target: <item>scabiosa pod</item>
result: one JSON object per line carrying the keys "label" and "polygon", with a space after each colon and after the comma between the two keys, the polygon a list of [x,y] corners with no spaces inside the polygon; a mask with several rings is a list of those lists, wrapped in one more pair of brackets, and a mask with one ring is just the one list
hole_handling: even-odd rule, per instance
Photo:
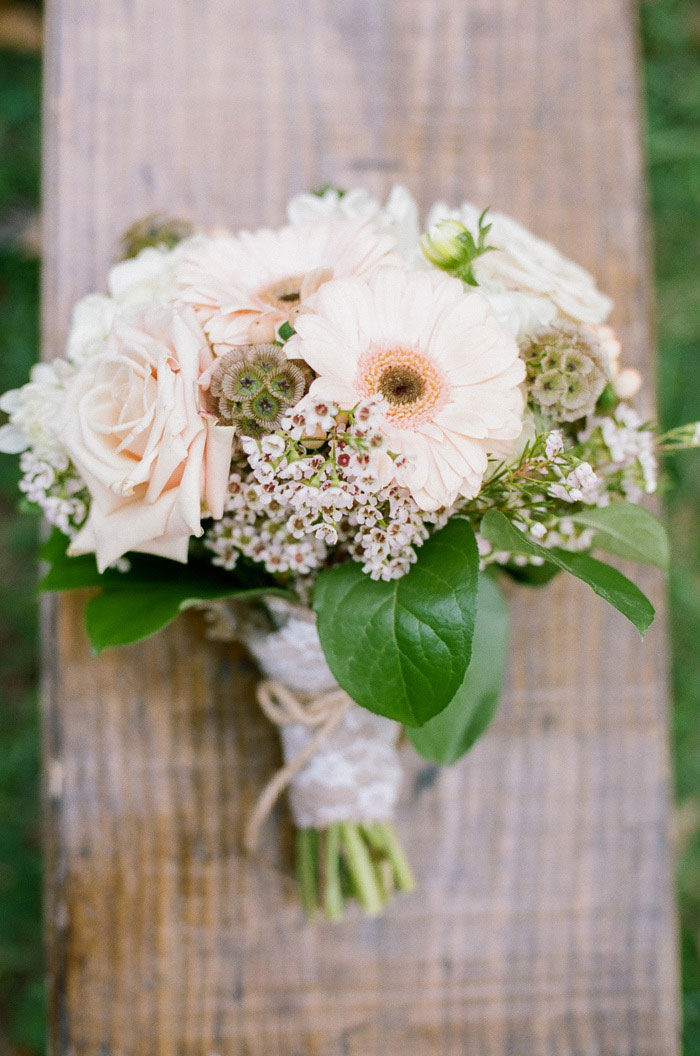
{"label": "scabiosa pod", "polygon": [[166,250],[170,250],[189,237],[194,233],[193,225],[187,220],[169,216],[162,213],[155,213],[133,224],[123,235],[121,245],[121,255],[124,260],[137,257],[144,249],[155,248]]}
{"label": "scabiosa pod", "polygon": [[232,350],[217,359],[211,370],[208,382],[208,391],[213,412],[222,424],[234,426],[238,435],[261,436],[278,428],[286,411],[298,403],[307,385],[308,375],[303,364],[297,365],[287,359],[278,346],[272,344],[245,345]]}
{"label": "scabiosa pod", "polygon": [[593,413],[597,403],[612,375],[611,364],[606,357],[606,345],[594,327],[563,325],[534,336],[522,344],[522,354],[526,364],[531,402],[557,422],[570,422],[582,419]]}

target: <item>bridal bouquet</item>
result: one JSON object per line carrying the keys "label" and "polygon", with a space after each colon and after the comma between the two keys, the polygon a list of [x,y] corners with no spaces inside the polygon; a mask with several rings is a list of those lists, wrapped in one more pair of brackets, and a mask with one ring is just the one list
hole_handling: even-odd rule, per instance
{"label": "bridal bouquet", "polygon": [[43,589],[98,588],[85,609],[87,631],[95,651],[152,635],[188,606],[207,606],[211,635],[243,640],[260,666],[259,703],[281,732],[285,765],[263,792],[245,833],[249,850],[278,795],[287,788],[296,829],[297,877],[305,908],[338,918],[351,895],[371,914],[414,879],[392,823],[402,773],[397,742],[403,728],[416,751],[438,763],[452,764],[483,734],[496,708],[507,651],[507,609],[498,583],[504,576],[537,586],[563,570],[584,581],[644,633],[654,617],[652,605],[627,577],[592,552],[664,566],[668,560],[664,530],[638,502],[657,488],[657,452],[699,444],[697,424],[661,435],[630,405],[642,381],[637,371],[621,365],[619,341],[606,322],[612,306],[588,273],[504,215],[436,204],[421,237],[415,202],[398,187],[383,206],[363,192],[328,189],[291,200],[288,225],[275,230],[194,232],[182,223],[151,219],[126,233],[123,260],[110,271],[107,294],[90,294],[76,305],[64,357],[34,367],[28,384],[1,397],[10,421],[0,429],[0,449],[20,455],[24,499],[55,527],[43,553],[50,566]]}

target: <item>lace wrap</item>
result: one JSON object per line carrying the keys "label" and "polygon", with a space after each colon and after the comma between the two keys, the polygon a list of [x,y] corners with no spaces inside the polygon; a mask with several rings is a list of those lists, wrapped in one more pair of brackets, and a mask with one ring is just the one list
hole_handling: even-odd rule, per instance
{"label": "lace wrap", "polygon": [[[402,776],[397,747],[400,725],[352,704],[339,726],[330,734],[303,769],[293,778],[289,791],[290,804],[297,827],[325,828],[333,821],[390,821],[393,817]],[[282,684],[301,699],[308,700],[338,687],[324,657],[311,610],[275,599],[267,603],[282,626],[269,633],[254,627],[239,627],[238,635],[251,652],[265,676]],[[308,745],[315,732],[295,721],[280,727],[285,764],[289,762]]]}

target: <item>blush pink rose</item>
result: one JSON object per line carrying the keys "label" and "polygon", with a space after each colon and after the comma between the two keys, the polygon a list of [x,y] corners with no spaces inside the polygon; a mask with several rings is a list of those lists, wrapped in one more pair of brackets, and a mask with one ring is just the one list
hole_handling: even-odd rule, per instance
{"label": "blush pink rose", "polygon": [[222,517],[227,490],[234,430],[222,426],[203,408],[199,378],[211,365],[213,355],[192,310],[167,308],[116,317],[104,350],[85,361],[68,386],[59,426],[61,439],[91,494],[89,518],[69,547],[72,555],[94,552],[100,572],[128,551],[138,551],[186,562],[190,537],[202,535],[201,516]]}

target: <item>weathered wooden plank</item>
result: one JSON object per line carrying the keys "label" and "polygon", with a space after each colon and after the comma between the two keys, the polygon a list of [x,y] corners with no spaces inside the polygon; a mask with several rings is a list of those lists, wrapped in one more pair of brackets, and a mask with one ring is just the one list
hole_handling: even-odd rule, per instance
{"label": "weathered wooden plank", "polygon": [[[130,1056],[449,1054],[533,1056],[670,1056],[676,1052],[677,992],[667,839],[668,791],[663,626],[652,630],[643,648],[619,616],[576,585],[557,582],[543,594],[515,596],[515,630],[507,693],[495,726],[464,762],[441,776],[412,758],[399,824],[421,880],[418,893],[398,900],[383,920],[308,927],[293,898],[287,817],[279,811],[260,860],[246,861],[239,852],[243,817],[278,758],[273,736],[250,703],[254,674],[241,652],[204,642],[195,614],[143,646],[91,660],[80,625],[81,599],[68,597],[46,611],[47,914],[52,1052]],[[423,201],[468,196],[511,212],[590,267],[617,301],[615,318],[632,360],[651,366],[634,24],[626,0],[350,0],[49,0],[46,74],[44,330],[47,356],[61,351],[73,299],[102,283],[118,234],[136,217],[162,207],[205,221],[252,225],[280,220],[288,194],[327,180],[384,192],[393,180],[403,180]],[[660,581],[650,573],[643,584],[658,598]]]}

